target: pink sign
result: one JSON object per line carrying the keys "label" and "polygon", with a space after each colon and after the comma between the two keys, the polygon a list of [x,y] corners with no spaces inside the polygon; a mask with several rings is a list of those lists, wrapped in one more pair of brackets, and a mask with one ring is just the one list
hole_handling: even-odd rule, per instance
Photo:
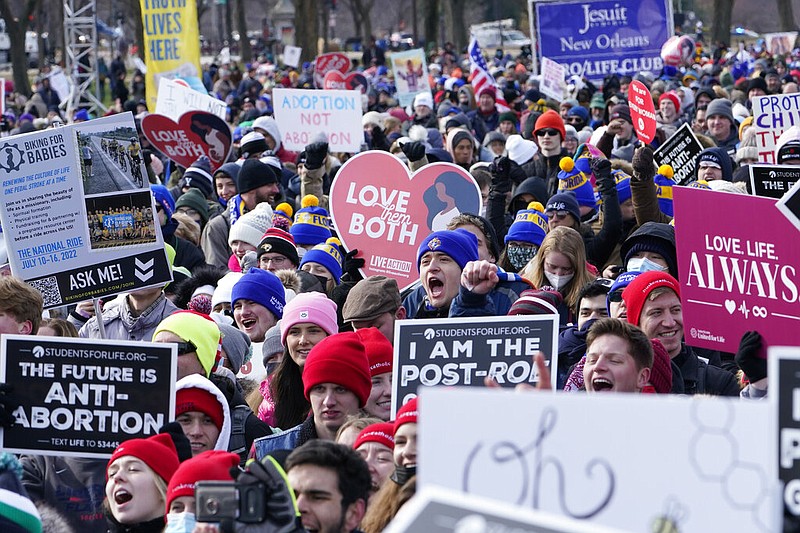
{"label": "pink sign", "polygon": [[654,139],[657,125],[654,104],[650,92],[644,84],[638,81],[634,81],[630,83],[628,91],[628,101],[635,133],[639,139],[646,143],[650,143]]}
{"label": "pink sign", "polygon": [[[679,274],[681,284],[685,341],[691,345],[735,353],[744,331],[757,330],[764,338],[765,344],[797,346],[800,323],[800,266],[800,248],[796,245],[800,233],[777,208],[773,199],[675,186],[673,191]],[[731,216],[718,217],[710,214],[708,208],[713,204],[715,213],[727,213]]]}
{"label": "pink sign", "polygon": [[346,54],[338,52],[332,52],[317,56],[314,63],[314,74],[315,86],[318,88],[323,88],[325,75],[331,71],[337,71],[344,75],[351,70],[351,61]]}
{"label": "pink sign", "polygon": [[232,136],[230,128],[225,121],[214,114],[202,111],[190,111],[182,114],[177,123],[168,117],[153,113],[144,117],[142,121],[142,131],[151,144],[177,164],[189,168],[201,155],[206,155],[210,160],[212,172],[218,169],[226,160],[232,145]]}
{"label": "pink sign", "polygon": [[431,232],[444,229],[448,221],[460,213],[478,213],[481,205],[480,191],[474,179],[462,168],[450,163],[434,163],[425,166],[412,175],[406,165],[392,154],[382,151],[367,151],[359,154],[348,160],[339,170],[330,191],[331,215],[340,238],[347,250],[358,249],[365,262],[362,272],[363,276],[382,275],[395,279],[401,291],[414,283],[419,277],[416,267],[416,256],[419,245]]}

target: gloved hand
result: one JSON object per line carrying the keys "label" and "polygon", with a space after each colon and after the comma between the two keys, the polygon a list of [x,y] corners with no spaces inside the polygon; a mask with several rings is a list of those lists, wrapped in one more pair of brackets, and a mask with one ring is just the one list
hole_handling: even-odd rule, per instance
{"label": "gloved hand", "polygon": [[328,154],[328,148],[329,146],[327,142],[318,142],[307,145],[305,148],[306,156],[306,161],[305,165],[308,170],[318,169],[322,167]]}
{"label": "gloved hand", "polygon": [[636,149],[632,158],[632,166],[636,177],[643,179],[652,178],[655,174],[656,169],[654,165],[653,150],[649,145],[643,145]]}
{"label": "gloved hand", "polygon": [[506,156],[498,156],[491,164],[489,168],[492,177],[491,186],[492,190],[501,193],[507,193],[511,191],[512,184],[511,177],[513,161]]}
{"label": "gloved hand", "polygon": [[168,423],[159,429],[159,433],[165,433],[169,435],[173,442],[177,451],[179,461],[182,462],[188,459],[192,458],[192,451],[190,442],[186,436],[180,423],[174,421]]}
{"label": "gloved hand", "polygon": [[370,130],[371,137],[372,149],[387,151],[389,151],[389,148],[387,140],[383,130],[381,127],[376,125]]}
{"label": "gloved hand", "polygon": [[767,377],[767,360],[758,356],[762,346],[762,336],[756,331],[746,331],[741,339],[739,346],[735,355],[735,362],[745,374],[751,383]]}
{"label": "gloved hand", "polygon": [[611,174],[611,163],[607,159],[601,158],[593,158],[590,163],[592,171],[595,177],[598,189],[602,193],[607,193],[611,191],[611,189],[615,188],[616,184]]}
{"label": "gloved hand", "polygon": [[15,422],[15,418],[12,413],[19,407],[19,402],[14,398],[13,393],[14,388],[12,385],[5,383],[0,383],[0,425],[4,428],[8,428],[13,426]]}
{"label": "gloved hand", "polygon": [[347,275],[348,281],[356,282],[363,279],[359,269],[365,267],[365,259],[361,257],[356,257],[359,252],[358,249],[354,249],[345,254],[343,265],[343,272]]}
{"label": "gloved hand", "polygon": [[233,468],[231,474],[236,474],[237,485],[243,486],[263,484],[265,488],[266,500],[266,520],[258,524],[247,524],[239,522],[232,524],[222,521],[220,529],[224,532],[249,533],[300,533],[304,532],[299,514],[286,474],[283,469],[270,455],[261,461],[250,461],[245,472]]}
{"label": "gloved hand", "polygon": [[406,156],[410,162],[420,161],[425,155],[425,148],[424,144],[418,141],[405,142],[407,143],[402,144],[401,148],[403,152]]}
{"label": "gloved hand", "polygon": [[240,261],[241,271],[242,273],[246,273],[253,267],[258,267],[258,260],[257,255],[255,251],[249,250],[251,251],[247,251]]}

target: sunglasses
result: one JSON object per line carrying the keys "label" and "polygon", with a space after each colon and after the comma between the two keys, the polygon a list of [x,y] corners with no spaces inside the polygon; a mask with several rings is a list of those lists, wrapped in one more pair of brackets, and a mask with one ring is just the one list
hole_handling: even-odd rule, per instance
{"label": "sunglasses", "polygon": [[559,131],[553,128],[547,128],[536,131],[536,136],[540,137],[547,136],[555,136],[559,135]]}
{"label": "sunglasses", "polygon": [[619,291],[615,291],[608,294],[608,301],[613,303],[617,303],[622,301],[622,290],[617,290]]}
{"label": "sunglasses", "polygon": [[545,213],[547,216],[549,218],[558,220],[563,219],[569,214],[568,211],[564,210],[561,210],[557,211],[549,211]]}
{"label": "sunglasses", "polygon": [[176,343],[177,345],[177,352],[179,356],[187,354],[196,352],[197,348],[190,340],[185,342],[180,342]]}

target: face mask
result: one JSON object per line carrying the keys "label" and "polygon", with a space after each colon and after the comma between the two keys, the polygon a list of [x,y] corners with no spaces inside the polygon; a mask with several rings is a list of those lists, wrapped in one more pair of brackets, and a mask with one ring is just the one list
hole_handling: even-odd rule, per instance
{"label": "face mask", "polygon": [[509,261],[517,270],[521,270],[535,255],[537,251],[537,247],[526,247],[514,245],[509,245],[506,250]]}
{"label": "face mask", "polygon": [[416,474],[416,465],[407,467],[397,465],[394,472],[390,475],[390,479],[399,485],[403,485],[412,477]]}
{"label": "face mask", "polygon": [[544,271],[545,275],[551,286],[553,286],[556,290],[560,290],[564,287],[571,281],[574,276],[574,273],[561,276]]}
{"label": "face mask", "polygon": [[190,533],[195,529],[196,523],[195,513],[182,512],[184,513],[167,513],[167,525],[163,533]]}
{"label": "face mask", "polygon": [[649,259],[641,257],[643,258],[633,258],[628,261],[627,267],[628,272],[638,272],[657,271],[666,272],[668,268],[656,263]]}

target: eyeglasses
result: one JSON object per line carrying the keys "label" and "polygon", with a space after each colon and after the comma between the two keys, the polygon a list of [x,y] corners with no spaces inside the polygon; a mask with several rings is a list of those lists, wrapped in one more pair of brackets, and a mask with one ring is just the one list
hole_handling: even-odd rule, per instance
{"label": "eyeglasses", "polygon": [[583,120],[581,117],[577,116],[570,116],[572,117],[567,117],[566,121],[571,124],[577,123],[581,123]]}
{"label": "eyeglasses", "polygon": [[540,137],[547,136],[556,136],[560,134],[559,131],[553,128],[547,128],[536,131],[536,136]]}
{"label": "eyeglasses", "polygon": [[281,256],[271,257],[261,256],[261,263],[269,265],[270,264],[277,266],[284,264],[284,262],[288,261],[288,258]]}
{"label": "eyeglasses", "polygon": [[559,210],[557,211],[548,211],[544,214],[546,214],[548,218],[553,219],[559,220],[563,219],[569,214],[568,211],[564,210]]}
{"label": "eyeglasses", "polygon": [[187,354],[196,352],[197,348],[190,340],[185,342],[180,342],[176,343],[177,345],[177,352],[179,356]]}

